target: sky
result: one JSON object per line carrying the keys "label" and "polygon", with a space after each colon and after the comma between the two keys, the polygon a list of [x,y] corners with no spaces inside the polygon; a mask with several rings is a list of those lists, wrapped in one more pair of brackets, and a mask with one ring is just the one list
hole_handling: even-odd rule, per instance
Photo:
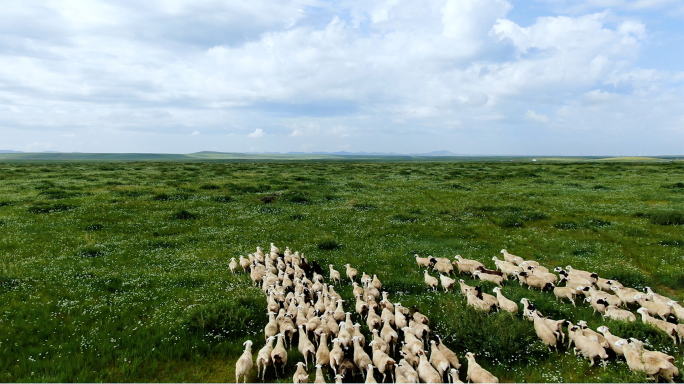
{"label": "sky", "polygon": [[167,1],[24,0],[4,3],[0,18],[0,149],[21,151],[187,153],[202,151],[241,152],[369,152],[422,153],[445,150],[460,154],[507,155],[678,155],[684,153],[684,0],[289,0]]}

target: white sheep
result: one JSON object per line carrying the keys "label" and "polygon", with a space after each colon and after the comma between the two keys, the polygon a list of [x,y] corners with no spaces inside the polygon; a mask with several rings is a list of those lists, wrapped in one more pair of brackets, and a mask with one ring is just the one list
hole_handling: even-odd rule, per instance
{"label": "white sheep", "polygon": [[560,298],[560,301],[565,298],[569,300],[573,304],[571,305],[576,306],[574,299],[576,290],[572,288],[566,287],[554,287],[553,291],[557,302]]}
{"label": "white sheep", "polygon": [[637,313],[641,314],[643,322],[651,325],[663,331],[673,340],[675,345],[677,344],[677,340],[678,330],[677,324],[673,324],[663,320],[656,319],[650,315],[647,308],[643,307],[637,310]]}
{"label": "white sheep", "polygon": [[243,382],[246,383],[246,380],[253,367],[253,360],[251,348],[252,344],[252,341],[248,340],[242,344],[246,347],[243,353],[236,363],[236,372],[235,370],[236,378],[236,383],[238,383],[241,376],[242,376],[244,380]]}
{"label": "white sheep", "polygon": [[601,326],[597,328],[597,331],[602,333],[605,339],[608,343],[611,349],[619,356],[623,356],[624,354],[623,347],[619,346],[615,343],[619,342],[617,341],[626,340],[612,334],[607,326]]}
{"label": "white sheep", "polygon": [[501,292],[501,288],[496,286],[493,290],[496,294],[497,299],[499,308],[512,313],[516,314],[519,308],[515,302],[505,297]]}
{"label": "white sheep", "polygon": [[622,309],[612,305],[605,308],[605,313],[603,314],[604,318],[609,318],[613,320],[619,321],[636,322],[636,317],[631,311]]}
{"label": "white sheep", "polygon": [[277,337],[272,336],[266,339],[266,344],[259,350],[256,361],[257,367],[257,378],[261,372],[262,382],[264,379],[266,370],[268,366],[272,365],[271,354],[274,348],[273,343]]}
{"label": "white sheep", "polygon": [[305,369],[305,364],[301,362],[296,363],[297,368],[296,371],[293,376],[293,383],[297,384],[302,383],[308,383],[309,381],[309,375]]}
{"label": "white sheep", "polygon": [[547,327],[543,320],[535,310],[532,314],[534,326],[535,331],[537,335],[542,341],[549,349],[551,352],[551,348],[557,348],[558,341],[556,332]]}
{"label": "white sheep", "polygon": [[340,284],[341,282],[341,277],[340,272],[334,269],[334,265],[330,263],[329,268],[329,277],[332,282],[337,282],[335,283]]}
{"label": "white sheep", "polygon": [[475,383],[499,383],[499,379],[488,371],[481,367],[475,360],[474,354],[471,352],[466,353],[466,358],[468,362],[467,375],[467,381]]}
{"label": "white sheep", "polygon": [[594,365],[594,358],[598,357],[601,361],[605,370],[606,366],[605,360],[609,357],[608,356],[604,348],[597,342],[584,335],[581,329],[577,326],[569,325],[569,335],[570,341],[569,348],[574,342],[575,346],[575,355],[579,351],[582,355],[591,361],[590,367]]}
{"label": "white sheep", "polygon": [[441,284],[443,288],[445,293],[448,292],[453,289],[454,284],[455,286],[456,280],[453,279],[445,275],[440,274],[439,276]]}
{"label": "white sheep", "polygon": [[673,382],[672,377],[679,375],[679,370],[674,364],[674,358],[662,353],[652,351],[648,351],[643,348],[643,343],[636,339],[630,338],[630,339],[617,341],[615,344],[623,349],[625,358],[630,369],[635,372],[642,372],[654,378],[662,377],[669,382]]}
{"label": "white sheep", "polygon": [[426,355],[424,350],[419,350],[418,353],[420,360],[417,370],[420,380],[425,383],[442,383],[442,377],[439,373],[429,362]]}
{"label": "white sheep", "polygon": [[426,269],[424,272],[424,278],[425,282],[435,293],[439,284],[439,280],[436,278],[432,276],[431,277]]}
{"label": "white sheep", "polygon": [[664,320],[672,313],[672,307],[664,303],[649,301],[645,295],[642,295],[636,298],[641,307],[648,311],[649,314],[658,316]]}
{"label": "white sheep", "polygon": [[518,265],[522,264],[524,261],[524,259],[518,256],[508,253],[507,249],[502,249],[501,252],[503,255],[505,260],[508,262]]}
{"label": "white sheep", "polygon": [[504,278],[501,276],[482,272],[478,270],[473,271],[473,276],[480,279],[480,280],[489,281],[494,283],[500,286],[502,285]]}
{"label": "white sheep", "polygon": [[327,382],[326,381],[322,370],[322,365],[318,364],[316,366],[316,370],[315,379],[314,383],[318,383],[322,384]]}
{"label": "white sheep", "polygon": [[357,277],[357,271],[356,269],[351,267],[349,263],[345,265],[346,269],[346,276],[353,282],[354,282],[356,277]]}
{"label": "white sheep", "polygon": [[422,258],[417,254],[414,254],[414,257],[419,267],[424,267],[429,268],[431,264],[431,259],[430,257]]}

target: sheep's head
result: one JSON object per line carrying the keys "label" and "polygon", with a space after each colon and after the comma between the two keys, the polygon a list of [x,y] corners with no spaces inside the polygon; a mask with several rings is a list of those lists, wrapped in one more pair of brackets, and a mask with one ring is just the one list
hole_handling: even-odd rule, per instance
{"label": "sheep's head", "polygon": [[503,249],[499,252],[502,254],[503,254],[507,253],[506,249]]}
{"label": "sheep's head", "polygon": [[246,349],[251,349],[251,347],[253,343],[251,340],[248,340],[244,342],[243,345],[244,347],[245,345]]}
{"label": "sheep's head", "polygon": [[601,326],[597,328],[597,331],[605,334],[605,332],[609,331],[609,328],[608,327],[604,325],[605,326]]}
{"label": "sheep's head", "polygon": [[471,352],[466,353],[466,359],[470,361],[470,360],[474,360],[474,354]]}
{"label": "sheep's head", "polygon": [[646,308],[642,307],[637,310],[637,313],[644,315],[644,314],[648,314],[648,310]]}

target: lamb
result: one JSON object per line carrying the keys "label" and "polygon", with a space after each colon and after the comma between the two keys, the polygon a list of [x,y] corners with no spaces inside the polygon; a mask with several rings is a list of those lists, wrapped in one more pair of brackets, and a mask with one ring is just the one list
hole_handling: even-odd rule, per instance
{"label": "lamb", "polygon": [[628,365],[633,372],[643,372],[653,378],[662,377],[669,382],[673,382],[672,377],[679,374],[679,370],[674,364],[674,359],[670,356],[660,353],[654,353],[654,351],[648,351],[643,348],[643,343],[636,339],[630,338],[631,339],[616,341],[616,345],[622,348]]}
{"label": "lamb", "polygon": [[340,272],[334,269],[334,265],[330,263],[329,268],[329,272],[330,270],[329,276],[331,281],[333,282],[337,282],[337,284],[340,284],[341,282],[341,277]]}
{"label": "lamb", "polygon": [[637,309],[637,313],[641,314],[643,323],[650,324],[659,329],[663,331],[673,340],[675,345],[677,344],[677,339],[678,329],[677,324],[673,324],[666,321],[657,319],[651,316],[647,308],[644,307]]}
{"label": "lamb", "polygon": [[320,337],[320,341],[318,350],[316,352],[315,356],[317,365],[330,365],[330,352],[327,345],[327,333],[322,333]]}
{"label": "lamb", "polygon": [[576,306],[574,299],[576,290],[572,288],[566,287],[554,287],[553,291],[555,296],[556,296],[556,301],[561,300],[565,298],[569,300],[573,304],[571,305]]}
{"label": "lamb", "polygon": [[520,301],[524,304],[524,309],[523,316],[530,321],[534,321],[535,314],[538,315],[543,322],[556,336],[556,338],[560,338],[561,342],[564,342],[565,336],[562,330],[562,327],[566,320],[555,320],[544,317],[542,315],[539,311],[531,309],[527,300],[525,298]]}
{"label": "lamb", "polygon": [[257,378],[261,372],[262,382],[264,380],[266,369],[269,365],[272,365],[271,354],[274,348],[273,343],[275,341],[276,337],[271,336],[266,340],[266,344],[259,350],[256,361],[257,365]]}
{"label": "lamb", "polygon": [[503,254],[505,261],[518,265],[522,264],[524,261],[521,257],[508,253],[506,249],[502,249],[501,252]]}
{"label": "lamb", "polygon": [[457,281],[445,275],[440,274],[439,276],[441,284],[443,288],[445,293],[452,289],[456,282]]}
{"label": "lamb", "polygon": [[365,341],[366,341],[365,337],[361,331],[360,330],[361,325],[359,323],[355,323],[353,327],[354,331],[353,337],[357,337],[359,340],[361,346],[364,347],[365,347]]}
{"label": "lamb", "polygon": [[309,339],[306,331],[304,331],[302,326],[299,326],[299,339],[298,350],[303,356],[305,360],[305,364],[308,370],[308,356],[311,355],[313,363],[313,358],[315,357],[316,351],[314,346]]}
{"label": "lamb", "polygon": [[238,265],[238,264],[233,256],[230,260],[229,267],[231,271],[232,274],[235,275]]}
{"label": "lamb", "polygon": [[466,358],[468,362],[467,376],[466,378],[468,382],[479,383],[499,383],[499,379],[493,375],[488,371],[482,368],[475,360],[473,352],[466,353]]}
{"label": "lamb", "polygon": [[269,321],[265,327],[264,332],[266,340],[267,341],[269,337],[275,336],[278,332],[278,324],[276,320],[275,313],[273,312],[268,312],[269,320]]}
{"label": "lamb", "polygon": [[590,367],[594,365],[594,358],[598,356],[601,360],[605,370],[606,366],[605,360],[609,357],[608,356],[604,348],[597,342],[583,335],[582,330],[577,326],[570,324],[569,331],[570,345],[575,344],[575,355],[578,351],[591,361]]}
{"label": "lamb", "polygon": [[346,269],[346,276],[353,282],[354,282],[356,277],[357,277],[357,271],[356,269],[351,267],[349,263],[345,265]]}
{"label": "lamb", "polygon": [[388,309],[389,311],[394,312],[394,304],[389,301],[388,297],[388,293],[387,291],[383,291],[382,294],[383,298],[381,301],[381,305],[382,303],[383,307]]}
{"label": "lamb", "polygon": [[392,325],[396,324],[395,323],[395,316],[391,310],[387,308],[386,304],[383,302],[382,304],[383,308],[381,314],[381,319],[383,323],[388,322]]}
{"label": "lamb", "polygon": [[476,270],[473,272],[473,276],[479,278],[480,280],[489,281],[501,286],[504,280],[502,276],[495,275],[481,272],[480,270]]}
{"label": "lamb", "polygon": [[372,278],[364,272],[362,272],[362,274],[361,281],[362,285],[367,287],[372,281]]}
{"label": "lamb", "polygon": [[246,347],[243,353],[236,363],[236,383],[238,383],[241,376],[242,376],[244,380],[243,382],[246,383],[246,379],[253,367],[252,353],[251,349],[252,341],[248,340],[242,344]]}
{"label": "lamb", "polygon": [[427,270],[425,270],[424,273],[424,279],[426,284],[435,292],[436,292],[439,282],[437,278],[430,276]]}
{"label": "lamb", "polygon": [[625,339],[620,338],[612,334],[607,326],[601,326],[597,328],[597,331],[602,333],[605,339],[608,343],[611,349],[615,352],[617,356],[624,356],[623,347],[616,345],[617,342]]}
{"label": "lamb", "polygon": [[305,364],[301,362],[296,363],[297,368],[295,373],[293,376],[293,383],[297,384],[300,383],[308,383],[309,381],[309,376],[304,367]]}
{"label": "lamb", "polygon": [[352,341],[354,345],[354,351],[353,360],[357,367],[366,367],[370,364],[372,364],[372,360],[364,350],[360,343],[360,337],[352,337]]}
{"label": "lamb", "polygon": [[630,311],[622,309],[612,305],[605,308],[605,313],[603,314],[604,318],[609,318],[618,321],[623,321],[632,322],[636,321],[636,316]]}
{"label": "lamb", "polygon": [[382,320],[380,316],[374,311],[369,311],[366,321],[367,325],[370,330],[375,329],[379,329],[382,323]]}
{"label": "lamb", "polygon": [[453,383],[462,383],[462,382],[459,377],[459,370],[454,368],[453,367],[450,371],[450,381]]}
{"label": "lamb", "polygon": [[373,356],[372,359],[379,372],[384,376],[382,382],[385,381],[387,373],[389,373],[392,380],[394,380],[393,370],[396,363],[395,360],[388,356],[388,354],[379,349],[374,349],[372,353]]}
{"label": "lamb", "polygon": [[501,292],[501,288],[496,286],[493,290],[496,294],[497,299],[499,308],[508,312],[515,314],[518,310],[517,304],[513,301],[505,297]]}
{"label": "lamb", "polygon": [[557,348],[557,342],[558,342],[556,333],[546,326],[543,320],[535,310],[532,314],[534,324],[534,328],[537,335],[544,343],[548,347],[550,352],[552,347]]}
{"label": "lamb", "polygon": [[418,353],[420,358],[420,362],[418,366],[417,372],[421,381],[424,383],[442,383],[442,377],[439,373],[429,362],[424,350],[419,350]]}
{"label": "lamb", "polygon": [[418,254],[414,254],[415,259],[419,267],[422,267],[429,268],[431,264],[431,259],[430,257],[424,258],[419,257],[419,255]]}

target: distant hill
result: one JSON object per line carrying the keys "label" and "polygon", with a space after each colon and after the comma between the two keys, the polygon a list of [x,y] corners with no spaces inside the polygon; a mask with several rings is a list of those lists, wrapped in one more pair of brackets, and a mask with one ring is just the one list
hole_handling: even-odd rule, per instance
{"label": "distant hill", "polygon": [[0,153],[24,153],[21,151],[5,150],[0,150]]}
{"label": "distant hill", "polygon": [[34,153],[14,151],[0,150],[0,161],[4,162],[19,161],[42,162],[95,161],[111,162],[122,161],[130,162],[143,161],[176,161],[181,162],[204,161],[370,161],[458,161],[521,162],[567,162],[590,161],[629,161],[633,162],[650,161],[682,161],[683,156],[631,157],[590,156],[578,157],[559,156],[555,157],[511,156],[461,155],[448,151],[440,151],[418,154],[407,154],[370,152],[327,152],[305,153],[301,152],[281,153],[237,153],[206,151],[188,154],[158,154],[136,153],[76,153],[48,152]]}

